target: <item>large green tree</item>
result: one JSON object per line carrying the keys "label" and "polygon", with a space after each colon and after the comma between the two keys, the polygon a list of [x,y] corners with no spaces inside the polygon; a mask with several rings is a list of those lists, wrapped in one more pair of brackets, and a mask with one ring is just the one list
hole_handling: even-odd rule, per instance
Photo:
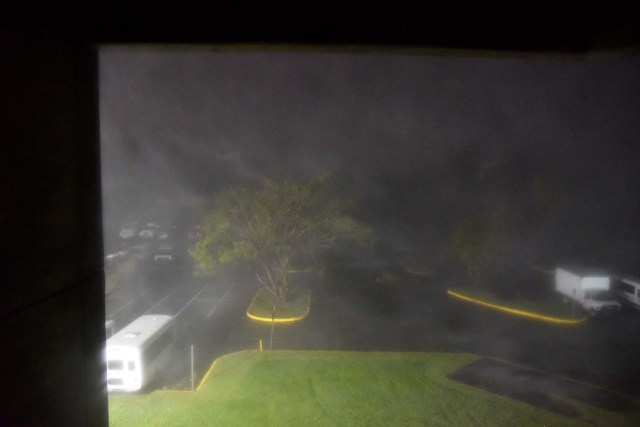
{"label": "large green tree", "polygon": [[346,203],[328,189],[328,177],[323,175],[300,181],[274,181],[266,180],[260,188],[238,187],[224,191],[214,196],[211,210],[205,215],[202,226],[203,235],[190,252],[196,263],[196,273],[202,275],[212,274],[221,267],[240,262],[250,264],[260,285],[268,289],[277,301],[285,302],[291,286],[289,282],[290,274],[295,270],[318,267],[320,253],[348,243],[367,244],[372,238],[372,231],[346,213]]}
{"label": "large green tree", "polygon": [[463,217],[453,225],[449,238],[449,251],[464,267],[468,276],[476,286],[486,285],[487,276],[492,264],[500,254],[508,248],[512,232],[508,215],[504,209],[496,209],[490,212],[481,212]]}

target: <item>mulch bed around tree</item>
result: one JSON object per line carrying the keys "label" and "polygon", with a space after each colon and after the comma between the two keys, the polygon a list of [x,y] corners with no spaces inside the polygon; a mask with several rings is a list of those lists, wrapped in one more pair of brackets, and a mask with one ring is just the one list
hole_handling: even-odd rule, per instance
{"label": "mulch bed around tree", "polygon": [[537,371],[490,359],[482,358],[448,375],[450,379],[491,392],[524,402],[568,417],[578,417],[582,414],[578,409],[562,398],[567,398],[614,412],[622,412],[639,410],[635,404],[623,396],[597,387],[557,377]]}

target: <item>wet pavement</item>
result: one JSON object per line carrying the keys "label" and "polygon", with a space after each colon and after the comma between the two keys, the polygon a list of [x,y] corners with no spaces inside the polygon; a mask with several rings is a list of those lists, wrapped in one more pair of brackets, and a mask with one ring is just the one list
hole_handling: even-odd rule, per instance
{"label": "wet pavement", "polygon": [[626,311],[609,319],[590,319],[581,325],[554,325],[530,319],[520,318],[456,300],[445,293],[449,285],[445,278],[408,276],[390,282],[378,281],[375,273],[363,271],[354,274],[298,277],[298,284],[311,289],[311,310],[307,318],[294,324],[277,324],[273,326],[248,319],[245,312],[257,288],[250,275],[222,275],[206,278],[194,277],[187,265],[176,271],[148,271],[140,281],[107,297],[107,316],[116,322],[116,330],[143,314],[151,312],[176,316],[180,332],[169,377],[164,387],[190,388],[191,344],[195,348],[194,369],[197,384],[215,358],[231,352],[258,348],[261,340],[265,349],[380,351],[466,352],[505,360],[552,374],[630,394],[640,395],[640,311]]}
{"label": "wet pavement", "polygon": [[580,417],[581,411],[563,398],[567,398],[609,411],[616,412],[632,412],[640,409],[633,401],[626,396],[587,384],[570,380],[538,371],[495,360],[484,358],[476,361],[452,373],[447,377],[456,381],[527,403],[541,409],[548,410],[569,417]]}

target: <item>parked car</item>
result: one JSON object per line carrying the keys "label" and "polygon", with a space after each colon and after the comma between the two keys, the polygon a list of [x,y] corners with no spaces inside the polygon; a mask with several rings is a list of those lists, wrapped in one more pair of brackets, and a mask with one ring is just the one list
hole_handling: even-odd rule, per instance
{"label": "parked car", "polygon": [[159,227],[159,229],[157,233],[157,236],[159,240],[165,240],[170,239],[175,237],[175,232],[177,227],[174,225],[164,225],[166,226]]}
{"label": "parked car", "polygon": [[150,222],[151,223],[146,223],[140,230],[138,233],[138,237],[145,239],[151,239],[155,237],[157,235],[159,228],[158,224]]}
{"label": "parked car", "polygon": [[154,258],[153,258],[155,262],[171,262],[174,260],[175,252],[175,244],[171,243],[164,243],[159,246],[154,253]]}
{"label": "parked car", "polygon": [[125,221],[122,225],[118,234],[121,239],[129,239],[137,235],[138,229],[138,225],[136,221]]}

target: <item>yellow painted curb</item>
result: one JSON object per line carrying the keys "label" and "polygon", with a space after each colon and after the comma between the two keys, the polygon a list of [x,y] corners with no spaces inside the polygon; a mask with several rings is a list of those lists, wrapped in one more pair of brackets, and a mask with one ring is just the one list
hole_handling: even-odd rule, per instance
{"label": "yellow painted curb", "polygon": [[208,378],[220,358],[214,360],[205,374],[198,385],[195,390],[197,392]]}
{"label": "yellow painted curb", "polygon": [[310,301],[311,291],[309,291],[308,296],[308,300],[307,307],[304,313],[298,316],[291,317],[285,318],[281,317],[277,317],[273,319],[270,317],[264,317],[255,315],[250,312],[250,310],[258,295],[258,292],[253,298],[249,307],[246,312],[247,317],[253,320],[269,323],[291,323],[302,320],[308,315],[310,307]]}
{"label": "yellow painted curb", "polygon": [[549,316],[546,316],[530,312],[489,303],[471,298],[451,290],[447,290],[448,294],[459,299],[471,302],[480,305],[524,317],[532,318],[558,324],[579,324],[585,321],[587,318],[575,319],[566,319]]}
{"label": "yellow painted curb", "polygon": [[205,374],[198,385],[195,389],[196,393],[199,390],[206,381],[212,372],[216,365],[218,361],[219,361],[227,357],[241,353],[245,353],[245,352],[249,353],[256,352],[256,350],[243,350],[245,351],[241,351],[227,354],[220,357],[214,360]]}

